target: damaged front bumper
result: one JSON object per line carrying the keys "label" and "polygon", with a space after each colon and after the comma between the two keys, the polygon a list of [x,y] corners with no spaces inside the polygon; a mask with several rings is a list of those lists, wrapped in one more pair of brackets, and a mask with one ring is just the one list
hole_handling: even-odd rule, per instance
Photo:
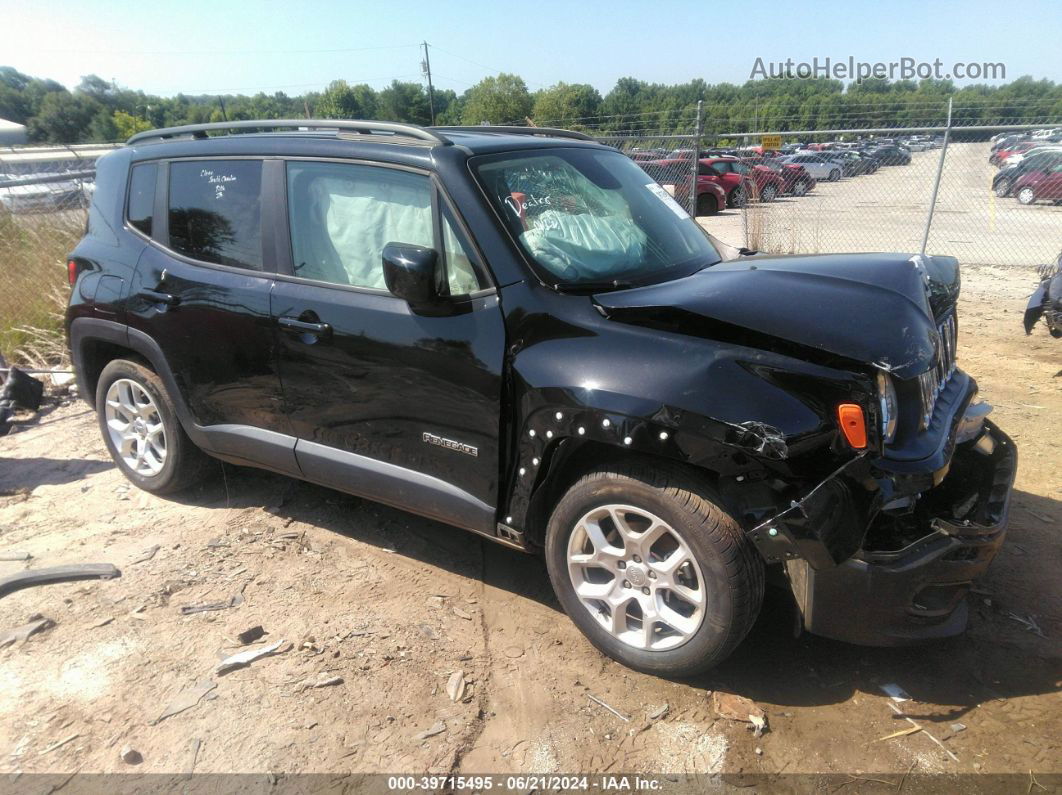
{"label": "damaged front bumper", "polygon": [[[810,496],[774,520],[771,527],[755,529],[761,549],[773,549],[775,559],[782,560],[806,630],[834,639],[867,645],[894,645],[955,635],[964,631],[968,610],[965,597],[973,581],[984,573],[1002,543],[1017,460],[1015,444],[984,416],[977,418],[978,434],[956,444],[944,477],[930,489],[909,499],[901,497],[883,505],[894,477],[873,467],[865,458],[858,459],[822,483]],[[858,522],[866,513],[853,477],[876,474],[878,503],[870,508],[873,515],[858,549],[838,562],[838,548],[822,537],[821,528]],[[960,422],[957,440],[968,434]],[[978,411],[978,406],[969,406],[967,414]],[[818,536],[808,531],[813,527],[821,531]]]}

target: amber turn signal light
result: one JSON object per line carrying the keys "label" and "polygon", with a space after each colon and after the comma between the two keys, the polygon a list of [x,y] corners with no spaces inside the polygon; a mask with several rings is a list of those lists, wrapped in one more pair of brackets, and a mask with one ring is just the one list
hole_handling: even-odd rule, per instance
{"label": "amber turn signal light", "polygon": [[850,446],[855,449],[865,449],[867,445],[867,437],[866,424],[863,409],[857,404],[843,403],[838,405],[837,411],[838,421],[841,429]]}

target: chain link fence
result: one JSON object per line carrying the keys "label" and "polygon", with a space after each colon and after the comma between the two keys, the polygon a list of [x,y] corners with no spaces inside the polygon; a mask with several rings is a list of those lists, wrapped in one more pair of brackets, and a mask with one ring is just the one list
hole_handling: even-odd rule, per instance
{"label": "chain link fence", "polygon": [[[630,157],[717,237],[731,245],[780,254],[894,251],[954,255],[967,264],[1028,267],[1031,279],[1037,264],[1053,260],[1062,245],[1062,119],[1040,114],[1006,118],[996,125],[964,125],[961,108],[950,117],[945,106],[936,106],[923,126],[889,127],[838,126],[827,129],[757,130],[756,118],[739,124],[690,109],[668,114],[552,121],[549,125],[579,128]],[[93,188],[94,161],[111,146],[0,148],[0,353],[10,360],[36,365],[53,356],[66,292],[65,258],[82,234]],[[882,147],[892,147],[900,153],[881,157]]]}
{"label": "chain link fence", "polygon": [[67,297],[65,258],[84,232],[88,204],[94,187],[95,160],[114,146],[103,145],[0,148],[0,337],[0,353],[11,362],[39,366],[52,362],[62,349],[58,332]]}

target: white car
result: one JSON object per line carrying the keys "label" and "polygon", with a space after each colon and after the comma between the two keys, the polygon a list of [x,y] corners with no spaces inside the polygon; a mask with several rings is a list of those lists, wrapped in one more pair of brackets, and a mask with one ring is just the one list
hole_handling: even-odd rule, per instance
{"label": "white car", "polygon": [[795,154],[781,159],[783,163],[802,165],[811,176],[817,180],[838,181],[844,172],[841,164],[820,153],[814,152],[799,152]]}
{"label": "white car", "polygon": [[1062,145],[1056,144],[1054,145],[1047,145],[1034,147],[1024,152],[1011,155],[1002,162],[1001,167],[1007,167],[1015,165],[1023,161],[1024,159],[1033,155],[1051,151],[1062,151]]}

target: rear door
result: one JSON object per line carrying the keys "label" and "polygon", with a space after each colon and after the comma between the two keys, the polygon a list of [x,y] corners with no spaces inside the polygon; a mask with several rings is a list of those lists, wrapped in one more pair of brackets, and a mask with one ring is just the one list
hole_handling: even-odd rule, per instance
{"label": "rear door", "polygon": [[131,285],[128,316],[130,335],[144,335],[158,346],[202,437],[196,441],[211,450],[287,472],[297,471],[276,367],[275,340],[269,312],[269,295],[273,282],[271,236],[262,233],[270,225],[263,215],[263,160],[255,158],[185,159],[158,162],[153,217],[145,221],[142,210],[127,217],[127,225],[152,243],[144,249]]}
{"label": "rear door", "polygon": [[[428,173],[403,168],[345,162],[289,160],[286,166],[287,223],[290,240],[272,295],[272,317],[278,328],[279,364],[287,413],[297,442],[296,455],[306,478],[478,531],[493,533],[498,486],[500,411],[505,331],[498,299],[459,219]],[[381,250],[390,241],[432,247],[441,257],[440,288],[451,296],[446,310],[431,315],[417,314],[385,288]]]}

